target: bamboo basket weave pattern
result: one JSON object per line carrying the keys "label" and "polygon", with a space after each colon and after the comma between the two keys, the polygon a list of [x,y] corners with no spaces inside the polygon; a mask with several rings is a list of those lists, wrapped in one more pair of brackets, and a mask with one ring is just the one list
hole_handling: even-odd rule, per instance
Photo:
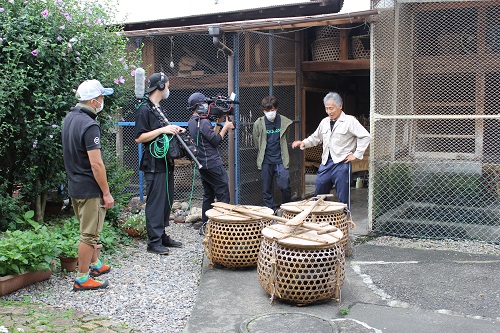
{"label": "bamboo basket weave pattern", "polygon": [[352,36],[352,48],[353,58],[358,59],[369,59],[370,57],[370,44],[369,35],[363,35],[361,36]]}
{"label": "bamboo basket weave pattern", "polygon": [[[247,267],[256,265],[258,257],[260,244],[262,237],[261,232],[263,228],[271,224],[274,221],[264,218],[253,218],[235,213],[231,215],[225,215],[213,209],[206,212],[209,218],[207,225],[203,242],[206,254],[211,266],[218,264],[227,267]],[[271,215],[273,214],[272,209],[261,207],[257,207]]]}
{"label": "bamboo basket weave pattern", "polygon": [[265,232],[268,228],[263,229],[264,237],[261,243],[257,268],[259,281],[264,290],[271,295],[272,302],[276,298],[302,305],[322,300],[333,299],[338,301],[345,276],[345,258],[343,248],[339,242],[334,243],[327,246],[313,247],[306,248],[284,244],[278,240],[267,237]]}
{"label": "bamboo basket weave pattern", "polygon": [[340,60],[340,37],[329,37],[331,38],[316,39],[312,44],[312,61],[323,61]]}
{"label": "bamboo basket weave pattern", "polygon": [[316,146],[308,148],[305,149],[305,158],[307,161],[320,162],[322,161],[322,156],[323,148],[322,144]]}
{"label": "bamboo basket weave pattern", "polygon": [[340,37],[340,31],[338,27],[332,26],[325,26],[321,27],[317,27],[316,30],[316,39],[320,39],[336,37]]}

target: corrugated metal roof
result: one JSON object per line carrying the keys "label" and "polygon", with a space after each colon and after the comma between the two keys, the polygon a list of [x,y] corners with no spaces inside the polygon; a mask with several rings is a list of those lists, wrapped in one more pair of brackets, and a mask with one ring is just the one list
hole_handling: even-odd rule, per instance
{"label": "corrugated metal roof", "polygon": [[127,23],[148,22],[162,20],[167,20],[177,18],[186,18],[203,15],[209,15],[243,11],[253,9],[260,9],[276,7],[293,4],[307,4],[313,2],[321,3],[321,0],[313,1],[281,0],[192,0],[175,2],[163,0],[119,0],[118,11],[116,15],[119,22]]}

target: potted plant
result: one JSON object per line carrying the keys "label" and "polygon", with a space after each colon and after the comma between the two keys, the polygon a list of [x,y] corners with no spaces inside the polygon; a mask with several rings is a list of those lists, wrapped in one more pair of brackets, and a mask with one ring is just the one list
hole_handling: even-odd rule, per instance
{"label": "potted plant", "polygon": [[59,251],[59,257],[61,264],[61,269],[70,272],[75,270],[77,265],[78,259],[78,247],[80,236],[79,227],[79,223],[75,216],[71,218],[66,220],[65,220],[62,225],[57,226],[54,231],[56,239],[56,246]]}
{"label": "potted plant", "polygon": [[121,228],[128,234],[133,237],[143,237],[146,233],[146,219],[144,210],[142,210],[138,213],[129,213],[127,214]]}
{"label": "potted plant", "polygon": [[24,221],[30,224],[34,228],[25,230],[6,231],[0,238],[0,296],[10,293],[25,286],[48,279],[52,273],[51,269],[52,261],[58,255],[58,250],[55,244],[55,235],[44,226],[40,226],[37,222],[32,220],[35,212],[29,211],[23,215]]}

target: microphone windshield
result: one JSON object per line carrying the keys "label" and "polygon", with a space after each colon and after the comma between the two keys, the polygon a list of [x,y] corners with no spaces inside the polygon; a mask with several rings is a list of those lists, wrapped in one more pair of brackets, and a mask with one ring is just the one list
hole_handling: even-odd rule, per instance
{"label": "microphone windshield", "polygon": [[140,99],[144,97],[145,89],[145,73],[144,69],[139,67],[135,71],[135,96]]}

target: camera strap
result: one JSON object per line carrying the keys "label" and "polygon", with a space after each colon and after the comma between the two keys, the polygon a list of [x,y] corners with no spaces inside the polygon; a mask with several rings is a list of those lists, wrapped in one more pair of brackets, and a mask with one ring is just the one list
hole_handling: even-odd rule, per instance
{"label": "camera strap", "polygon": [[169,125],[169,122],[167,118],[164,113],[159,106],[156,106],[149,98],[149,102],[148,104],[151,111],[155,116],[159,122],[161,127]]}

